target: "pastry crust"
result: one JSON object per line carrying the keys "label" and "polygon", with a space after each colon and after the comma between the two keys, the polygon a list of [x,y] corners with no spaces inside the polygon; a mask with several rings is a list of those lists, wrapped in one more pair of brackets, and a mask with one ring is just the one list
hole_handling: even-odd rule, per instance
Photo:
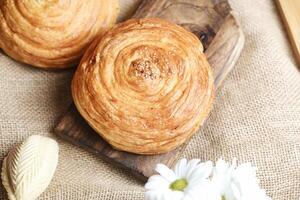
{"label": "pastry crust", "polygon": [[86,1],[72,0],[8,0],[0,0],[0,47],[10,56],[16,60],[38,67],[45,68],[67,68],[76,65],[79,61],[86,49],[103,28],[109,27],[115,23],[119,9],[118,0],[90,0]]}
{"label": "pastry crust", "polygon": [[94,130],[116,149],[139,154],[158,154],[167,152],[174,149],[188,140],[199,128],[203,123],[212,108],[214,91],[212,71],[203,52],[203,46],[195,35],[176,25],[160,19],[133,19],[116,26],[99,37],[89,48],[85,54],[74,76],[72,83],[72,93],[75,104],[81,114]]}

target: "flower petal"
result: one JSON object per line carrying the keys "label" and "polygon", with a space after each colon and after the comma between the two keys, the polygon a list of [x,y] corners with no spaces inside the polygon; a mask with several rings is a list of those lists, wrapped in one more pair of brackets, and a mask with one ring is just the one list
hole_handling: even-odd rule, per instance
{"label": "flower petal", "polygon": [[235,198],[236,199],[241,199],[241,192],[237,185],[232,183],[230,185],[232,193],[232,194]]}
{"label": "flower petal", "polygon": [[226,199],[249,200],[255,199],[256,200],[271,200],[266,194],[264,190],[259,187],[259,182],[256,176],[256,168],[251,166],[251,163],[245,163],[238,166],[235,158],[231,165],[220,159],[217,162],[213,172],[212,181],[215,184],[215,188],[218,188],[219,193],[226,197]]}
{"label": "flower petal", "polygon": [[210,180],[206,180],[202,182],[200,182],[202,183],[195,186],[196,187],[188,188],[185,192],[185,196],[187,200],[192,199],[190,200],[195,200],[199,199],[204,200],[221,200],[221,196],[214,186],[212,182]]}
{"label": "flower petal", "polygon": [[161,176],[159,175],[155,175],[151,176],[148,180],[148,181],[145,185],[145,189],[148,190],[159,190],[167,188],[169,188],[169,184],[171,184]]}
{"label": "flower petal", "polygon": [[157,164],[156,168],[155,170],[164,178],[169,182],[171,183],[177,179],[178,178],[175,174],[174,171],[173,171],[170,169],[165,165],[161,164]]}
{"label": "flower petal", "polygon": [[157,192],[153,191],[147,191],[145,194],[145,199],[148,200],[158,200],[159,199],[158,196],[161,195]]}
{"label": "flower petal", "polygon": [[209,162],[199,164],[199,165],[194,168],[187,178],[189,184],[198,184],[207,179],[211,174],[213,167],[213,166],[212,162],[208,161]]}
{"label": "flower petal", "polygon": [[183,159],[179,160],[175,166],[174,171],[175,173],[178,178],[183,178],[185,175],[187,164],[187,159]]}
{"label": "flower petal", "polygon": [[169,193],[169,197],[171,197],[167,200],[182,200],[184,196],[184,192],[178,191],[172,191]]}
{"label": "flower petal", "polygon": [[159,191],[147,191],[145,195],[145,199],[148,200],[163,200],[167,199],[165,197],[165,195],[166,197],[165,192]]}
{"label": "flower petal", "polygon": [[224,161],[225,160],[220,159],[216,162],[215,171],[214,169],[215,173],[225,173],[229,168],[230,167],[229,164]]}
{"label": "flower petal", "polygon": [[188,177],[191,172],[192,174],[192,172],[195,168],[196,167],[199,165],[200,161],[200,159],[194,159],[190,160],[187,164],[186,170],[185,177]]}

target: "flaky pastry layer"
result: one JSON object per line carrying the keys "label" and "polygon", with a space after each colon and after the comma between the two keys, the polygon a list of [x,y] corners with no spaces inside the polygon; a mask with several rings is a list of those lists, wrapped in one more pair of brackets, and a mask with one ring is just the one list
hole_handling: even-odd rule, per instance
{"label": "flaky pastry layer", "polygon": [[72,83],[72,93],[75,104],[81,114],[94,130],[115,148],[119,150],[140,154],[158,154],[167,152],[174,149],[188,140],[201,126],[212,108],[214,91],[212,71],[204,54],[202,45],[196,36],[179,26],[160,19],[133,19],[118,25],[101,35],[89,48],[85,54],[74,76]]}
{"label": "flaky pastry layer", "polygon": [[86,1],[74,0],[0,0],[0,47],[10,56],[16,60],[38,67],[45,68],[67,68],[73,66],[78,63],[84,52],[91,42],[99,33],[104,28],[109,27],[115,23],[119,9],[118,0],[88,0]]}

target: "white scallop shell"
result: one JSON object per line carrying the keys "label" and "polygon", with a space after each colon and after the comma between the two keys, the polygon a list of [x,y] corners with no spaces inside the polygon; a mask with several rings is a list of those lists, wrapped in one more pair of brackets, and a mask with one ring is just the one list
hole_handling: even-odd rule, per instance
{"label": "white scallop shell", "polygon": [[8,194],[9,200],[34,200],[47,188],[50,183],[56,169],[58,161],[58,155],[59,149],[58,145],[56,141],[47,137],[35,135],[31,136],[11,151],[9,153],[3,162],[2,171],[2,181],[5,188]]}

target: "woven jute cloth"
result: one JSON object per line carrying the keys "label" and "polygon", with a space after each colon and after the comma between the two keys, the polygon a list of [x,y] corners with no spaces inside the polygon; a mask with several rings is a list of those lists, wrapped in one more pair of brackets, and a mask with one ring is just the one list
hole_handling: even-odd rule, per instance
{"label": "woven jute cloth", "polygon": [[[238,14],[246,37],[245,47],[235,67],[217,93],[214,109],[205,126],[194,136],[181,157],[192,158],[199,158],[204,161],[222,159],[231,160],[235,157],[240,162],[251,162],[258,167],[258,175],[261,180],[261,185],[274,200],[299,200],[300,194],[300,74],[293,58],[291,50],[275,6],[272,0],[232,0],[231,5]],[[51,136],[55,138],[52,132],[56,120],[71,102],[70,83],[74,70],[67,70],[60,72],[51,72],[33,68],[12,60],[0,51],[0,164],[9,150],[29,136],[35,134]],[[86,200],[99,199],[103,200],[112,199],[122,200],[127,199],[144,199],[144,193],[143,184],[129,174],[105,162],[99,158],[83,150],[64,141],[57,139],[60,146],[60,154],[58,167],[54,178],[49,187],[39,199],[50,199],[57,200],[72,199]],[[122,8],[120,20],[123,20],[131,14],[139,0],[121,0]],[[5,199],[5,191],[1,185],[0,199]]]}

